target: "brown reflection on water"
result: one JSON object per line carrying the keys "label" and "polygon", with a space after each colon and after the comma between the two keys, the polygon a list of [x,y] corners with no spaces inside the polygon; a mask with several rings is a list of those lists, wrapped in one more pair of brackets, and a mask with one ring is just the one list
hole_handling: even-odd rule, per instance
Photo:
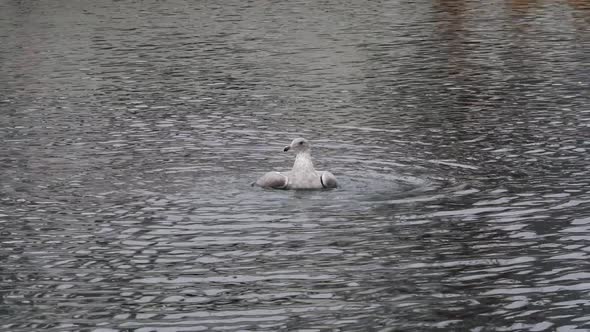
{"label": "brown reflection on water", "polygon": [[540,1],[536,0],[510,0],[512,1],[507,1],[510,8],[512,12],[521,12],[525,13],[538,6]]}
{"label": "brown reflection on water", "polygon": [[[567,3],[573,8],[577,10],[586,10],[586,11],[590,10],[590,2],[586,0],[568,0]],[[590,13],[585,13],[588,14]]]}

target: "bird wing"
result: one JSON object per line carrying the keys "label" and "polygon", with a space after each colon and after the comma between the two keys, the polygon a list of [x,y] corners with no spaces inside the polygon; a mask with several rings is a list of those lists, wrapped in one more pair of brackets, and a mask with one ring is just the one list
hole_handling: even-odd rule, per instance
{"label": "bird wing", "polygon": [[320,176],[320,180],[323,187],[324,188],[337,188],[338,184],[335,176],[331,173],[327,171],[323,171]]}
{"label": "bird wing", "polygon": [[256,181],[255,185],[265,188],[281,189],[285,189],[288,184],[288,177],[278,172],[268,172]]}

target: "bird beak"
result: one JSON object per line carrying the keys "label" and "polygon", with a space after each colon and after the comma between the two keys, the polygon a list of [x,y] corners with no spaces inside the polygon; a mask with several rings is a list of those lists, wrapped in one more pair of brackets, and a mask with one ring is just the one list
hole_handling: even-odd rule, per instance
{"label": "bird beak", "polygon": [[284,149],[285,152],[289,150],[290,148],[290,144],[288,147],[287,145]]}

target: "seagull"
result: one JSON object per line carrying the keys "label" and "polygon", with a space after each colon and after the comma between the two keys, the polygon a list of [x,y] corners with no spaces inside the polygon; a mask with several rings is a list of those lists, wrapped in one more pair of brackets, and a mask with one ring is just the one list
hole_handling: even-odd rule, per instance
{"label": "seagull", "polygon": [[286,172],[278,172],[274,171],[266,173],[253,184],[264,188],[279,189],[328,189],[338,187],[336,177],[331,173],[327,171],[315,171],[310,153],[311,149],[310,143],[305,138],[295,138],[289,145],[284,148],[284,151],[292,151],[296,153],[295,161],[291,170]]}

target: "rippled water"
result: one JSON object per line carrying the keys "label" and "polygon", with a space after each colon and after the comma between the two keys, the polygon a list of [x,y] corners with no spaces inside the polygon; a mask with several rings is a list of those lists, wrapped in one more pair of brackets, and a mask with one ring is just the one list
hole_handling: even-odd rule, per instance
{"label": "rippled water", "polygon": [[[286,1],[125,1],[7,1],[0,2],[0,330],[5,331],[201,331],[430,331],[590,331],[590,70],[590,5],[585,1]],[[294,157],[281,149],[297,135],[312,141],[317,167],[330,170],[341,180],[341,189],[321,192],[271,191],[249,186],[264,171],[289,169]]]}

